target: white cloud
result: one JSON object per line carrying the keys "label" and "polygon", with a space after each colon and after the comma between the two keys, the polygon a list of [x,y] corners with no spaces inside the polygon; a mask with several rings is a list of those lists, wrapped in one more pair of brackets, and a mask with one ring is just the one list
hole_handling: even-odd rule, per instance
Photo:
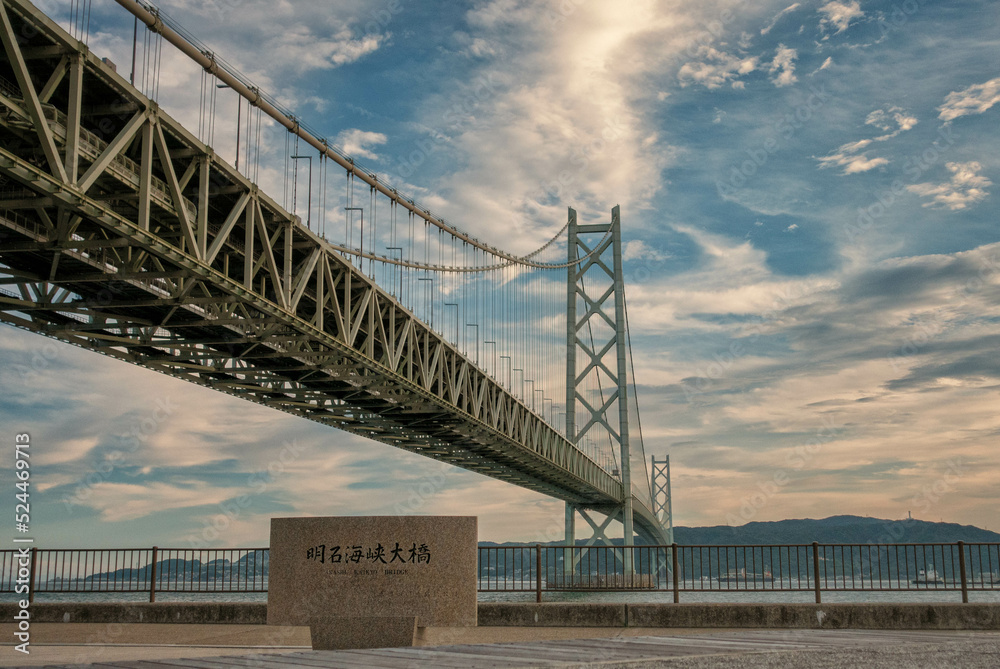
{"label": "white cloud", "polygon": [[[449,139],[434,144],[442,162],[454,164],[429,184],[425,173],[414,178],[440,197],[432,210],[491,242],[514,245],[514,252],[529,251],[543,244],[565,219],[565,207],[572,204],[583,217],[604,217],[618,201],[634,212],[645,206],[660,186],[659,173],[673,158],[672,149],[657,132],[655,120],[637,111],[635,99],[665,100],[670,92],[662,86],[650,90],[640,83],[663,71],[667,59],[682,51],[684,32],[669,29],[690,20],[661,12],[652,1],[613,7],[604,3],[582,3],[551,21],[551,8],[531,3],[497,0],[480,4],[465,16],[479,38],[505,44],[505,58],[471,62],[461,54],[465,75],[445,84],[421,104],[416,119],[428,137],[441,130]],[[455,118],[455,108],[463,110],[458,120],[446,126],[441,121]]]}
{"label": "white cloud", "polygon": [[852,0],[848,2],[841,2],[834,0],[820,7],[818,11],[825,16],[820,21],[821,27],[833,26],[836,30],[837,34],[847,29],[850,23],[853,19],[862,18],[865,14],[860,8],[859,2]]}
{"label": "white cloud", "polygon": [[493,57],[501,53],[494,43],[476,37],[469,45],[468,52],[471,56],[479,58]]}
{"label": "white cloud", "polygon": [[379,156],[369,149],[370,147],[385,144],[388,139],[384,133],[365,131],[358,129],[347,129],[339,133],[334,141],[335,145],[340,147],[348,156],[365,158],[378,161]]}
{"label": "white cloud", "polygon": [[886,133],[875,137],[847,143],[841,146],[833,153],[825,157],[817,158],[820,168],[842,167],[845,175],[865,172],[889,164],[888,159],[881,157],[870,157],[867,152],[861,152],[875,142],[883,142],[893,138],[917,125],[918,119],[897,106],[889,106],[869,113],[865,121],[866,125],[871,125]]}
{"label": "white cloud", "polygon": [[776,75],[771,81],[778,87],[788,86],[795,83],[797,79],[794,74],[794,62],[798,55],[796,50],[779,44],[776,54],[769,66],[769,72]]}
{"label": "white cloud", "polygon": [[929,202],[924,203],[924,207],[938,206],[952,210],[961,210],[984,200],[989,194],[986,188],[992,185],[992,181],[986,177],[978,174],[982,169],[982,164],[973,161],[964,163],[952,162],[946,163],[946,167],[953,175],[948,182],[940,184],[924,183],[907,186],[907,190],[920,196],[932,198]]}
{"label": "white cloud", "polygon": [[261,54],[266,54],[268,70],[294,71],[298,75],[313,69],[329,69],[355,62],[380,48],[389,38],[386,21],[372,21],[372,8],[384,8],[369,0],[332,7],[322,0],[304,0],[276,2],[269,0],[241,0],[237,7],[231,3],[203,2],[196,0],[180,0],[170,11],[178,20],[212,48],[224,47],[225,59],[236,64],[259,62]]}
{"label": "white cloud", "polygon": [[[706,255],[699,267],[641,289],[641,306],[632,322],[632,333],[656,334],[662,345],[636,373],[647,386],[645,404],[655,403],[661,410],[644,419],[644,430],[671,446],[671,455],[680,462],[674,481],[700,509],[699,522],[713,525],[740,508],[740,497],[771,478],[776,468],[784,468],[793,480],[755,519],[786,518],[789,508],[802,509],[801,515],[826,516],[829,508],[881,508],[895,511],[941,474],[940,444],[949,444],[947,456],[976,462],[976,478],[963,476],[962,489],[986,495],[978,514],[992,501],[981,461],[998,461],[991,437],[996,434],[995,392],[988,390],[999,372],[990,361],[992,323],[999,313],[992,290],[1000,284],[1000,271],[982,272],[998,245],[966,253],[903,258],[867,266],[836,270],[824,280],[779,278],[767,270],[762,251],[686,228]],[[819,447],[801,469],[788,470],[789,455],[806,443]],[[955,293],[978,275],[990,288]],[[780,359],[767,355],[776,340],[791,350]],[[987,364],[961,368],[970,352],[978,353]],[[715,444],[734,445],[730,450],[704,447]],[[629,289],[633,309],[639,291]],[[955,512],[953,507],[941,506],[943,516]],[[665,329],[657,318],[673,317]]]}
{"label": "white cloud", "polygon": [[47,449],[36,455],[36,463],[44,465],[51,465],[71,463],[82,459],[94,448],[99,445],[99,438],[95,436],[89,436],[85,438],[75,438],[67,436],[59,440],[57,448]]}
{"label": "white cloud", "polygon": [[950,122],[956,118],[985,112],[1000,101],[1000,76],[981,84],[975,84],[961,91],[956,91],[948,94],[945,98],[944,104],[938,108],[940,118],[946,122]]}
{"label": "white cloud", "polygon": [[623,255],[624,260],[651,260],[660,261],[669,258],[669,254],[649,246],[644,240],[632,240],[626,242]]}
{"label": "white cloud", "polygon": [[818,68],[810,74],[816,74],[816,73],[827,69],[833,64],[833,60],[832,56],[826,58],[819,68]]}
{"label": "white cloud", "polygon": [[787,14],[797,9],[801,6],[800,3],[795,3],[782,10],[777,14],[773,18],[769,24],[765,28],[761,29],[760,34],[765,35],[770,32],[781,18]]}
{"label": "white cloud", "polygon": [[893,138],[905,131],[912,129],[918,122],[917,118],[908,114],[898,106],[891,106],[886,108],[873,111],[866,118],[865,124],[874,126],[888,134],[872,138],[876,141],[883,141]]}
{"label": "white cloud", "polygon": [[866,172],[889,163],[887,159],[879,157],[868,157],[867,153],[853,154],[849,148],[861,144],[867,144],[868,140],[842,146],[838,151],[824,157],[818,158],[820,168],[843,167],[842,174],[846,175]]}
{"label": "white cloud", "polygon": [[94,486],[92,493],[81,505],[93,508],[100,513],[101,520],[112,523],[135,520],[161,511],[182,509],[205,505],[217,505],[244,492],[240,489],[219,487],[202,481],[184,481],[177,484],[158,482],[146,482],[142,484],[131,484],[104,482]]}
{"label": "white cloud", "polygon": [[757,68],[758,62],[758,57],[745,58],[731,55],[709,46],[703,46],[698,49],[697,56],[702,60],[685,63],[678,72],[678,79],[682,87],[695,83],[703,85],[709,89],[716,89],[729,82],[733,82],[733,86],[737,87],[738,82],[734,81],[738,77],[751,72]]}
{"label": "white cloud", "polygon": [[317,69],[329,69],[354,62],[377,50],[385,39],[386,35],[372,34],[355,37],[351,29],[344,26],[332,34],[324,33],[322,37],[316,33],[311,25],[300,25],[292,27],[270,39],[265,47],[269,53],[281,53],[283,59],[290,65],[294,63],[304,70]]}
{"label": "white cloud", "polygon": [[[810,277],[805,279],[776,277],[768,267],[767,254],[748,241],[736,240],[691,226],[674,225],[675,229],[687,236],[698,246],[702,260],[698,266],[678,276],[671,276],[669,282],[629,286],[630,317],[634,333],[664,334],[677,329],[717,330],[717,326],[698,320],[694,315],[702,313],[759,315],[774,311],[779,306],[783,308],[807,303],[817,291],[827,291],[833,283],[828,279]],[[652,379],[665,369],[648,369],[639,373],[651,377],[640,382],[657,383]]]}

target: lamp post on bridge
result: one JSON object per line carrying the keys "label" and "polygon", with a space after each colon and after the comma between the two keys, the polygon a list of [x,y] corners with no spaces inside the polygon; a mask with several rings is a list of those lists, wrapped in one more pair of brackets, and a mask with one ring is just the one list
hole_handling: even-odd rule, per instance
{"label": "lamp post on bridge", "polygon": [[514,368],[513,371],[516,372],[521,372],[521,391],[520,396],[523,402],[524,398],[524,374],[523,369],[518,368]]}
{"label": "lamp post on bridge", "polygon": [[[243,97],[242,95],[238,95],[238,105],[237,130],[236,157],[234,163],[234,167],[237,171],[239,170],[238,166],[240,150],[241,128],[241,105]],[[231,86],[227,84],[216,84],[217,88],[231,88]],[[133,47],[133,72],[132,77],[134,86],[134,63],[135,53]],[[252,115],[248,122],[252,124]]]}
{"label": "lamp post on bridge", "polygon": [[[530,383],[532,388],[532,393],[531,391],[530,396],[531,410],[533,411],[535,410],[534,403],[534,396],[535,392],[534,385],[534,379],[524,379],[524,383]],[[525,396],[525,401],[527,404],[527,396]]]}
{"label": "lamp post on bridge", "polygon": [[425,293],[425,305],[429,311],[429,325],[433,331],[434,325],[433,318],[434,314],[433,305],[433,301],[430,297],[430,293],[433,289],[433,285],[434,277],[418,277],[418,281],[426,281],[431,282],[428,287],[428,289]]}
{"label": "lamp post on bridge", "polygon": [[512,383],[511,356],[507,355],[500,355],[499,358],[501,360],[506,359],[508,363],[507,388],[509,392],[513,392]]}
{"label": "lamp post on bridge", "polygon": [[290,158],[294,160],[303,159],[307,159],[309,162],[309,171],[308,192],[307,196],[308,200],[307,205],[307,228],[311,229],[311,204],[312,200],[311,195],[312,173],[312,156],[295,155]]}
{"label": "lamp post on bridge", "polygon": [[475,344],[476,342],[475,351],[475,361],[478,366],[479,362],[479,339],[478,341],[479,333],[479,325],[474,323],[466,323],[466,329],[470,327],[475,327],[476,331]]}
{"label": "lamp post on bridge", "polygon": [[[403,268],[402,265],[397,265],[396,269],[398,273],[399,281],[399,292],[397,297],[402,303],[402,272]],[[387,247],[387,251],[399,251],[399,259],[402,263],[403,255],[403,247]]]}
{"label": "lamp post on bridge", "polygon": [[456,309],[455,316],[455,338],[454,343],[456,347],[458,347],[459,333],[459,329],[458,325],[459,321],[458,304],[456,303],[444,303],[444,307],[453,307]]}
{"label": "lamp post on bridge", "polygon": [[494,355],[492,367],[494,372],[496,371],[496,341],[484,341],[484,345],[493,345],[493,349]]}
{"label": "lamp post on bridge", "polygon": [[363,245],[364,239],[363,222],[364,218],[363,214],[364,212],[363,208],[357,207],[345,207],[345,211],[358,211],[361,215],[361,233],[360,237],[361,239],[360,243],[359,268],[363,274],[364,270],[363,267],[364,261],[364,250]]}

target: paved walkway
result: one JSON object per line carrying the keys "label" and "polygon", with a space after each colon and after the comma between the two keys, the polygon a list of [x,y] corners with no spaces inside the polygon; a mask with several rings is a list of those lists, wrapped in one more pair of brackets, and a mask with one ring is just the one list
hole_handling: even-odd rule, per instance
{"label": "paved walkway", "polygon": [[[245,648],[162,646],[34,646],[30,665],[20,665],[10,645],[1,650],[5,666],[70,666],[104,668],[165,669],[172,667],[191,667],[201,669],[234,669],[238,667],[313,669],[494,668],[539,667],[621,669],[642,669],[658,667],[695,668],[729,668],[746,667],[783,668],[912,667],[943,667],[1000,668],[1000,633],[984,632],[871,631],[853,630],[754,630],[679,634],[668,630],[634,630],[643,635],[434,646],[409,648],[344,651],[305,651],[287,647]],[[113,657],[119,649],[131,651],[131,659],[119,661]],[[79,664],[81,656],[92,664]],[[562,628],[560,636],[574,631]]]}

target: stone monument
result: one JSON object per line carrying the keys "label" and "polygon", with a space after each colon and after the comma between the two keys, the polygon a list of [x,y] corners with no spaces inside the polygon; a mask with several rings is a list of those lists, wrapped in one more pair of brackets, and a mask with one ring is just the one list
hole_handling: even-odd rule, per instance
{"label": "stone monument", "polygon": [[267,620],[271,625],[311,625],[315,648],[351,648],[411,645],[416,626],[475,626],[477,622],[477,518],[448,516],[370,516],[366,517],[327,517],[275,518],[271,519]]}

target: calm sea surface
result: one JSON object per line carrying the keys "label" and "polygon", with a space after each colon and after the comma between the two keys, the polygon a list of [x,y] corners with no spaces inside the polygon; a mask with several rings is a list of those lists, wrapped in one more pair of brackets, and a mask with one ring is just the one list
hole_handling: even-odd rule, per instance
{"label": "calm sea surface", "polygon": [[[763,591],[733,590],[726,591],[706,591],[680,592],[681,603],[813,603],[815,595],[811,592]],[[869,592],[823,591],[822,596],[823,603],[857,602],[862,603],[918,603],[961,602],[960,591],[921,590],[908,592]],[[669,603],[673,601],[672,592],[543,592],[543,602],[555,602]],[[36,603],[55,602],[148,602],[148,593],[135,592],[131,593],[37,593],[35,599]],[[267,602],[267,593],[183,593],[157,592],[156,602]],[[509,593],[479,592],[478,599],[482,602],[535,602],[535,593]],[[969,591],[969,602],[1000,603],[1000,589],[991,591]],[[9,593],[0,595],[0,601],[7,602],[16,601],[17,597]]]}

